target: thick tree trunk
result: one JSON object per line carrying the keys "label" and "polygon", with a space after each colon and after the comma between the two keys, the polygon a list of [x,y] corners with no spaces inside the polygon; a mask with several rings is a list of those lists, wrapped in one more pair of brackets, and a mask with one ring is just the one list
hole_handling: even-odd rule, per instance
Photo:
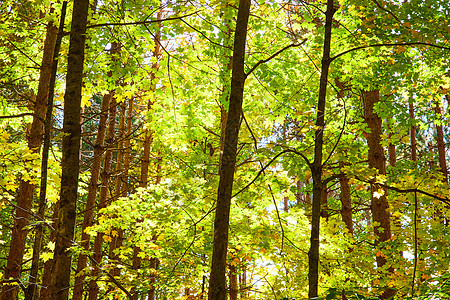
{"label": "thick tree trunk", "polygon": [[313,298],[318,296],[319,260],[319,243],[321,202],[323,189],[322,171],[323,141],[323,134],[325,123],[325,110],[328,76],[330,61],[331,36],[333,16],[336,11],[333,0],[327,0],[327,5],[322,63],[317,111],[316,122],[317,129],[315,135],[314,162],[310,165],[313,181],[313,190],[312,211],[311,224],[310,249],[308,253],[309,263],[309,269],[308,273],[309,283],[309,298]]}
{"label": "thick tree trunk", "polygon": [[[29,224],[30,213],[35,185],[27,181],[20,179],[19,186],[16,202],[16,208],[14,216],[14,224],[11,235],[11,242],[4,275],[5,283],[10,281],[14,284],[4,284],[2,290],[0,297],[5,300],[13,300],[17,298],[19,286],[13,282],[20,277],[27,234],[25,227]],[[45,120],[47,107],[52,66],[57,35],[57,27],[50,22],[47,26],[40,72],[37,95],[34,101],[34,106],[33,110],[35,115],[32,122],[31,127],[27,135],[28,148],[34,153],[39,153],[42,142],[43,130],[43,120]]]}
{"label": "thick tree trunk", "polygon": [[[441,123],[436,123],[436,136],[437,144],[439,159],[439,166],[444,176],[443,182],[446,184],[448,183],[448,173],[446,159],[446,153],[444,137],[443,131],[443,127]],[[442,113],[439,101],[436,101],[435,105],[435,109],[436,119],[442,120]]]}
{"label": "thick tree trunk", "polygon": [[[38,204],[38,211],[37,215],[38,221],[44,220],[47,201],[46,200],[48,164],[50,145],[53,108],[53,102],[57,69],[59,52],[61,43],[63,36],[67,2],[65,0],[62,5],[59,29],[54,49],[52,66],[50,83],[49,83],[47,107],[44,130],[44,142],[42,154],[40,188]],[[35,237],[33,247],[32,263],[29,278],[29,285],[25,294],[25,300],[32,300],[38,297],[37,279],[38,275],[40,259],[41,245],[43,234],[44,226],[41,222],[36,226]]]}
{"label": "thick tree trunk", "polygon": [[82,82],[84,59],[84,51],[86,35],[86,28],[89,5],[89,0],[74,0],[73,7],[72,24],[71,28],[66,81],[66,91],[64,101],[64,111],[62,153],[61,166],[62,170],[58,220],[54,254],[54,266],[52,274],[51,286],[52,300],[67,300],[69,295],[69,288],[71,265],[71,256],[68,250],[72,245],[76,215],[76,207],[78,184],[81,131],[80,119]]}
{"label": "thick tree trunk", "polygon": [[231,200],[238,139],[242,109],[243,96],[245,77],[244,68],[245,48],[247,32],[247,27],[250,9],[250,0],[240,0],[236,26],[233,53],[233,59],[231,87],[229,106],[222,159],[219,167],[220,173],[214,228],[214,235],[212,261],[210,276],[208,298],[210,300],[225,300],[227,297],[226,282],[226,261],[228,241],[228,234]]}
{"label": "thick tree trunk", "polygon": [[[382,119],[374,112],[374,105],[380,101],[379,90],[375,90],[365,92],[364,93],[364,112],[365,120],[371,132],[367,135],[367,141],[369,150],[368,154],[369,168],[375,168],[381,176],[386,174],[384,149],[381,145],[382,129]],[[380,225],[374,227],[374,231],[376,238],[375,243],[376,247],[380,242],[384,242],[390,240],[391,236],[391,228],[389,212],[389,205],[386,196],[386,189],[383,188],[375,182],[371,186],[371,209],[373,222]],[[388,299],[396,294],[394,289],[387,288],[380,295],[381,299]],[[376,256],[377,267],[381,269],[387,262],[385,254]],[[395,270],[390,266],[387,271],[392,274]],[[382,195],[375,196],[375,192],[382,193]],[[383,248],[379,250],[382,252]]]}

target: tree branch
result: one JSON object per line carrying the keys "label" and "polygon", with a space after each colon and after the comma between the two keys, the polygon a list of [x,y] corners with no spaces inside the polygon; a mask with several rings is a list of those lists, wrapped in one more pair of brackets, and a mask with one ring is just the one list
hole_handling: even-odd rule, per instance
{"label": "tree branch", "polygon": [[296,44],[292,44],[288,45],[276,52],[268,58],[263,60],[258,61],[246,74],[245,72],[245,78],[253,72],[260,64],[265,63],[269,61],[277,56],[286,50],[293,47],[297,47],[303,45],[307,40],[308,39],[304,39],[301,43]]}
{"label": "tree branch", "polygon": [[441,49],[450,50],[450,47],[446,47],[433,44],[424,42],[411,42],[409,43],[396,43],[378,44],[363,46],[358,47],[354,48],[348,50],[338,54],[335,56],[330,58],[330,63],[336,59],[337,58],[351,52],[362,49],[380,47],[388,47],[403,46],[407,46],[422,45],[429,46]]}
{"label": "tree branch", "polygon": [[195,12],[185,15],[181,16],[171,17],[165,19],[157,20],[147,20],[134,22],[118,23],[103,23],[90,25],[86,27],[88,29],[97,27],[112,26],[120,26],[139,25],[143,25],[167,21],[179,20],[186,17],[199,13],[196,10]]}

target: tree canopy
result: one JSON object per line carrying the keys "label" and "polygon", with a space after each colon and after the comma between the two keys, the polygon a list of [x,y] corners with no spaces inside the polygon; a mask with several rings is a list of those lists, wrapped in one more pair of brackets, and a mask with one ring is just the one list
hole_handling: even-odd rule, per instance
{"label": "tree canopy", "polygon": [[31,299],[212,299],[450,299],[450,189],[448,180],[450,80],[450,2],[443,0],[386,1],[382,0],[225,0],[205,1],[122,0],[26,1],[6,0],[0,3],[0,264],[1,300]]}

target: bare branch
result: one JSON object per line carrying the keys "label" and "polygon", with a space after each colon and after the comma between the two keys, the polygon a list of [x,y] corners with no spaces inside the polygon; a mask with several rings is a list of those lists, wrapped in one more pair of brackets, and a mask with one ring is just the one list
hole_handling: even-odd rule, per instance
{"label": "bare branch", "polygon": [[121,26],[140,25],[144,25],[153,23],[157,23],[167,21],[179,20],[186,17],[199,13],[196,10],[195,12],[185,15],[181,16],[171,17],[159,20],[147,20],[134,22],[118,23],[105,23],[95,24],[87,26],[87,29],[98,27],[111,26]]}
{"label": "bare branch", "polygon": [[450,47],[439,46],[439,45],[423,42],[411,42],[409,43],[396,43],[378,44],[362,46],[354,48],[348,50],[338,54],[335,56],[330,58],[330,63],[336,59],[337,58],[346,54],[354,51],[368,48],[383,47],[389,47],[404,46],[408,46],[421,45],[433,47],[441,49],[450,50]]}
{"label": "bare branch", "polygon": [[276,52],[268,58],[263,60],[258,61],[246,74],[245,72],[245,77],[248,77],[259,65],[267,62],[274,58],[286,50],[293,47],[298,47],[304,44],[307,40],[308,39],[304,39],[301,43],[296,44],[292,44],[288,45]]}

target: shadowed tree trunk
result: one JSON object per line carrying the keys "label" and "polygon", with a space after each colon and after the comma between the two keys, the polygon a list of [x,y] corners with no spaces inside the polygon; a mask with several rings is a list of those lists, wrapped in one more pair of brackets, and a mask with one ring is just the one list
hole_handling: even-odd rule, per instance
{"label": "shadowed tree trunk", "polygon": [[[45,120],[44,133],[44,142],[42,154],[41,171],[40,186],[37,217],[38,221],[44,221],[47,202],[46,198],[48,167],[48,163],[50,146],[52,122],[53,106],[53,102],[57,69],[58,63],[58,57],[61,43],[63,36],[66,11],[67,5],[67,1],[64,1],[61,10],[59,29],[54,49],[52,66],[50,83],[49,84],[47,108]],[[32,263],[29,278],[29,285],[25,293],[25,300],[32,300],[38,298],[38,292],[37,283],[40,260],[41,245],[43,234],[44,226],[41,222],[36,225],[35,237],[33,247]]]}
{"label": "shadowed tree trunk", "polygon": [[[351,197],[351,192],[349,182],[349,180],[345,174],[341,174],[339,177],[340,189],[340,200],[342,205],[341,208],[341,213],[342,221],[345,223],[348,230],[350,234],[353,234],[352,208]],[[340,162],[339,164],[340,168],[344,168],[344,163]]]}
{"label": "shadowed tree trunk", "polygon": [[[379,175],[386,175],[386,171],[384,150],[381,144],[382,130],[382,120],[374,110],[374,106],[380,101],[379,90],[373,90],[364,92],[364,112],[365,120],[371,132],[367,135],[367,142],[369,150],[368,154],[369,168],[377,170]],[[375,244],[376,247],[382,242],[390,241],[391,235],[391,228],[389,212],[389,205],[386,196],[386,190],[375,182],[371,184],[371,209],[373,222],[379,225],[373,228],[376,237]],[[386,288],[380,295],[381,299],[389,299],[395,295],[395,289]],[[376,256],[377,268],[381,269],[386,265],[387,261],[385,254]],[[387,272],[393,273],[394,269],[389,267]],[[375,191],[380,194],[375,195]],[[379,250],[382,252],[383,248]]]}
{"label": "shadowed tree trunk", "polygon": [[[42,142],[43,130],[43,120],[45,120],[46,115],[52,66],[57,35],[57,28],[51,21],[47,26],[39,78],[38,88],[36,98],[29,101],[34,101],[34,105],[33,109],[34,115],[30,129],[27,133],[27,138],[28,148],[34,153],[39,153]],[[11,242],[9,251],[4,275],[4,279],[14,281],[20,277],[27,234],[28,232],[25,228],[29,223],[30,213],[35,185],[28,181],[20,179],[18,193],[16,199],[16,207],[14,215],[14,223],[11,235]],[[0,297],[4,300],[16,300],[19,287],[17,284],[4,284]]]}
{"label": "shadowed tree trunk", "polygon": [[220,173],[216,210],[214,225],[214,235],[212,261],[210,276],[208,296],[208,300],[225,300],[227,297],[226,280],[226,261],[228,241],[229,218],[235,166],[238,139],[242,109],[243,96],[245,77],[244,68],[245,48],[247,32],[247,27],[250,9],[250,0],[240,0],[236,25],[233,53],[233,58],[231,88],[227,121],[225,130],[224,147],[219,169]]}
{"label": "shadowed tree trunk", "polygon": [[446,185],[448,182],[448,175],[446,159],[446,154],[445,143],[444,138],[443,127],[441,123],[442,119],[442,113],[439,101],[436,101],[435,105],[435,109],[436,119],[440,120],[437,122],[435,122],[436,128],[436,136],[438,152],[439,160],[439,166],[444,177],[443,181]]}
{"label": "shadowed tree trunk", "polygon": [[81,107],[81,96],[87,19],[89,7],[89,0],[74,0],[73,6],[73,10],[66,80],[66,90],[64,100],[64,111],[62,153],[61,166],[62,170],[58,220],[54,254],[54,266],[52,274],[51,286],[52,300],[67,300],[69,295],[69,288],[71,265],[71,256],[68,250],[72,245],[76,215],[76,207],[78,184],[81,131],[80,117]]}
{"label": "shadowed tree trunk", "polygon": [[413,161],[417,161],[417,146],[416,137],[414,119],[415,121],[414,103],[411,101],[409,104],[409,114],[411,123],[410,134],[410,138],[411,156],[411,160]]}
{"label": "shadowed tree trunk", "polygon": [[322,194],[324,186],[322,178],[323,134],[325,123],[325,110],[328,76],[330,60],[331,37],[333,16],[336,11],[333,0],[327,0],[327,6],[324,39],[322,63],[318,102],[317,107],[316,125],[317,129],[315,133],[314,160],[310,165],[313,182],[313,189],[312,212],[311,223],[310,248],[308,253],[309,263],[308,279],[309,281],[309,298],[318,297],[319,258],[319,247],[320,219]]}

